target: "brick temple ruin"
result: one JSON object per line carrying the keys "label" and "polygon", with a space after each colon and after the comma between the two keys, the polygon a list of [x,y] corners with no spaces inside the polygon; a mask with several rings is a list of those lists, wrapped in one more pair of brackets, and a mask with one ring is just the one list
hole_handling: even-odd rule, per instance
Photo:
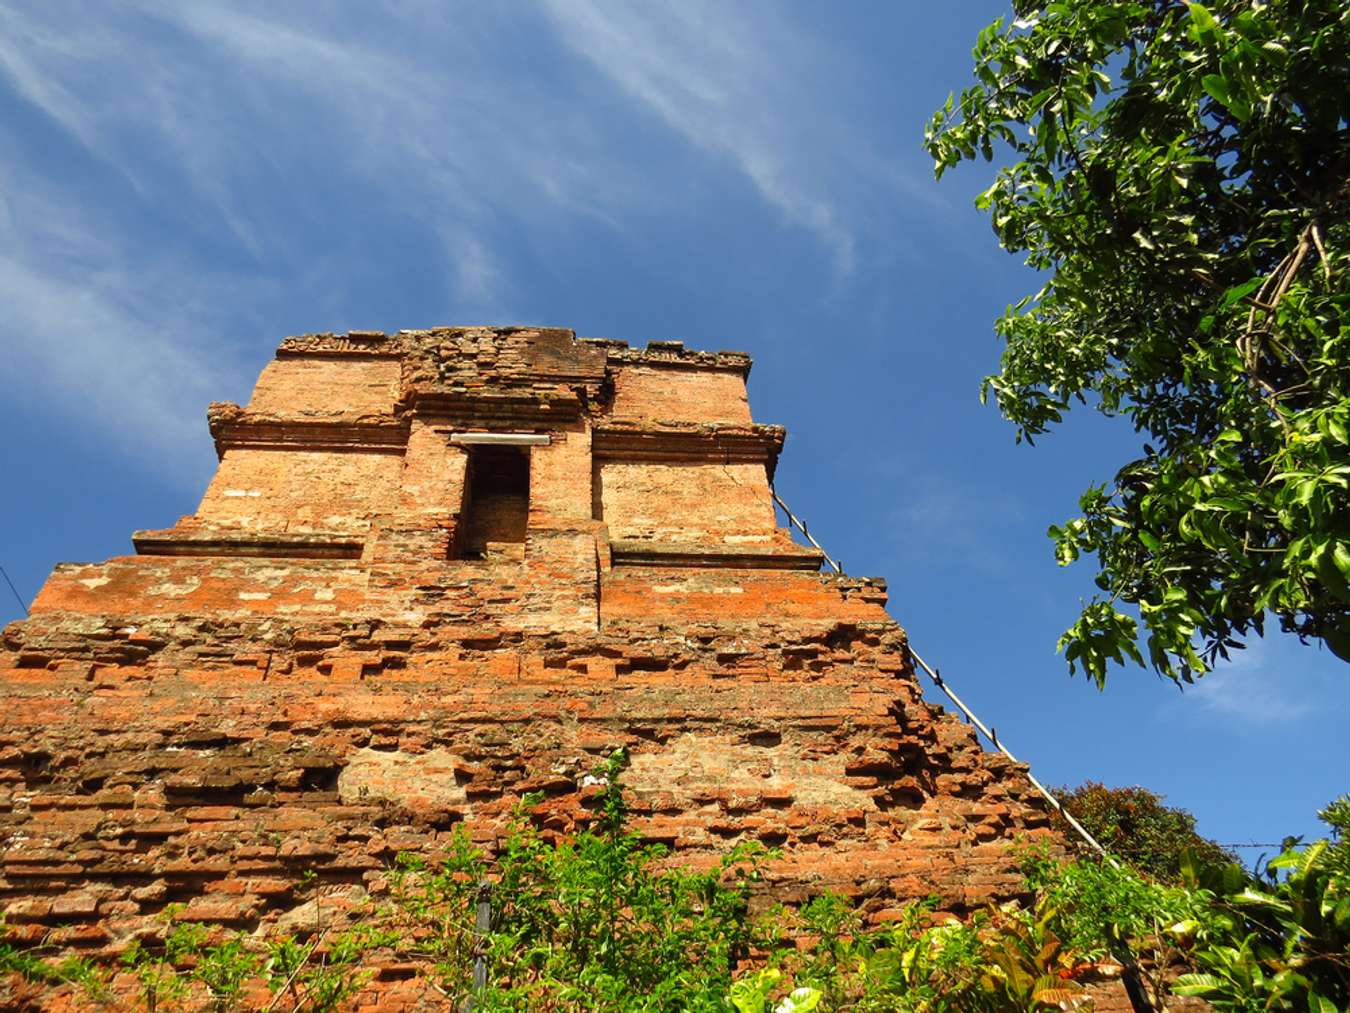
{"label": "brick temple ruin", "polygon": [[533,819],[563,834],[588,820],[586,775],[614,748],[626,748],[636,823],[645,835],[697,860],[748,838],[781,848],[766,889],[789,904],[830,889],[852,897],[871,921],[882,921],[906,900],[933,894],[958,911],[1017,892],[1007,843],[1049,821],[1020,769],[980,748],[969,728],[921,699],[901,628],[887,615],[884,581],[820,573],[822,557],[778,528],[770,486],[785,430],[753,421],[746,396],[749,357],[655,341],[643,349],[545,328],[442,328],[287,337],[261,375],[248,405],[212,404],[207,417],[221,463],[196,512],[168,529],[134,533],[135,555],[55,568],[24,621],[7,626],[0,641],[3,904],[11,930],[98,955],[151,931],[166,904],[186,904],[179,917],[264,931],[296,905],[299,870],[358,893],[377,880],[398,851],[432,849],[461,821],[489,848],[523,793],[543,793]]}

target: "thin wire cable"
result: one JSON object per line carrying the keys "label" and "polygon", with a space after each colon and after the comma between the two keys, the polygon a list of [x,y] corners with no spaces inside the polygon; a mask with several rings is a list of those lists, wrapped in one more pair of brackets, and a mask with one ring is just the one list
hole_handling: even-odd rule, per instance
{"label": "thin wire cable", "polygon": [[1232,848],[1246,848],[1255,849],[1284,848],[1284,843],[1219,843],[1218,846],[1225,849]]}
{"label": "thin wire cable", "polygon": [[[1120,865],[1081,823],[1068,812],[1058,798],[1037,779],[1031,773],[1028,765],[1017,759],[999,740],[996,731],[985,725],[943,679],[939,672],[930,667],[910,646],[909,653],[914,661],[931,678],[934,683],[988,740],[996,749],[1010,760],[1026,768],[1026,776],[1032,785],[1067,823],[1095,850],[1099,853],[1116,869]],[[809,532],[805,524],[794,515],[771,484],[771,493],[774,501],[809,542],[821,552],[827,562],[840,574],[845,573],[839,563],[835,562]]]}
{"label": "thin wire cable", "polygon": [[770,489],[773,500],[783,511],[789,520],[815,548],[821,552],[826,562],[840,575],[845,575],[841,564],[833,559],[810,533],[805,523],[796,517],[777,493],[775,488],[771,484]]}
{"label": "thin wire cable", "polygon": [[18,603],[26,616],[30,615],[27,605],[25,604],[7,573],[1,565],[0,568],[0,575],[3,575],[5,582],[9,587],[15,599]]}
{"label": "thin wire cable", "polygon": [[1023,764],[998,739],[996,731],[986,726],[947,684],[938,672],[929,666],[913,649],[909,647],[909,653],[914,660],[953,703],[993,745],[1000,752],[1013,762],[1026,767],[1025,773],[1028,780],[1070,826],[1094,849],[1102,855],[1114,867],[1119,868],[1119,864],[1081,823],[1071,815],[1054,794],[1047,789],[1029,770],[1029,765]]}

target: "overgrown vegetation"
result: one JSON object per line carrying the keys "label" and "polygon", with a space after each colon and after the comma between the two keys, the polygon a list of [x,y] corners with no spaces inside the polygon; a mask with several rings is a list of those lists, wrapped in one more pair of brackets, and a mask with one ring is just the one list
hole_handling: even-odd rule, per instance
{"label": "overgrown vegetation", "polygon": [[[1178,882],[1186,858],[1205,866],[1224,865],[1238,861],[1235,855],[1195,831],[1195,817],[1183,809],[1165,805],[1161,796],[1142,787],[1111,788],[1089,780],[1077,788],[1059,788],[1055,793],[1067,811],[1085,827],[1098,842],[1132,868],[1164,882]],[[1056,817],[1056,826],[1072,847],[1080,840],[1062,817]]]}
{"label": "overgrown vegetation", "polygon": [[[403,856],[392,878],[394,920],[416,943],[416,952],[432,961],[438,985],[454,1000],[467,999],[475,955],[493,970],[477,998],[483,1008],[507,1010],[669,1010],[721,1008],[730,991],[735,969],[753,950],[770,943],[749,915],[749,892],[766,852],[759,846],[738,846],[705,872],[660,865],[665,850],[645,844],[627,825],[621,780],[622,754],[615,754],[599,772],[596,825],[569,841],[550,845],[524,820],[515,826],[492,864],[459,834],[446,860],[430,867],[418,856]],[[491,876],[492,923],[475,944],[475,915],[481,887]]]}
{"label": "overgrown vegetation", "polygon": [[1193,963],[1198,970],[1179,979],[1177,993],[1202,996],[1221,1010],[1305,1009],[1320,1013],[1350,1009],[1350,796],[1343,796],[1318,815],[1333,828],[1333,838],[1286,851],[1268,864],[1264,883],[1251,882],[1229,868],[1187,868],[1187,883],[1197,895],[1210,899],[1205,920],[1193,925],[1198,944],[1193,947]]}
{"label": "overgrown vegetation", "polygon": [[[809,1010],[920,1013],[1088,1008],[1083,981],[1094,976],[1123,974],[1139,1009],[1160,1009],[1168,994],[1202,995],[1220,1010],[1308,1010],[1325,1013],[1350,1007],[1350,796],[1326,809],[1333,838],[1283,853],[1257,878],[1235,864],[1204,865],[1188,853],[1173,884],[1107,862],[1061,859],[1042,849],[1023,849],[1029,900],[980,910],[963,920],[936,914],[933,903],[912,904],[884,928],[867,930],[842,898],[822,895],[795,912],[778,908],[752,915],[751,889],[769,852],[744,847],[700,871],[668,866],[662,849],[644,844],[627,824],[620,777],[624,758],[618,753],[600,771],[595,824],[569,841],[549,844],[522,817],[491,861],[460,834],[437,863],[405,855],[390,872],[388,893],[355,912],[340,930],[322,913],[322,890],[311,883],[316,921],[306,933],[269,940],[208,929],[167,910],[160,939],[125,949],[121,969],[135,975],[140,1010],[336,1010],[367,985],[372,955],[418,963],[446,1008],[510,1011],[718,1011],[722,1013],[804,1013]],[[0,968],[40,986],[73,984],[99,1003],[112,1004],[112,969],[74,958],[44,958],[43,947],[2,946]],[[480,923],[480,903],[490,897],[491,919]],[[126,988],[119,987],[116,1002],[127,1008]]]}
{"label": "overgrown vegetation", "polygon": [[965,160],[1007,158],[976,206],[989,212],[1000,244],[1045,276],[1042,289],[1009,308],[994,326],[1006,343],[999,372],[985,381],[1004,415],[1028,441],[1058,425],[1076,401],[1128,417],[1144,439],[1142,454],[1080,498],[1081,515],[1050,529],[1061,565],[1095,553],[1100,591],[1059,641],[1069,663],[1103,684],[1109,664],[1131,659],[1175,679],[1191,681],[1275,616],[1283,630],[1320,642],[1350,661],[1350,328],[1350,8],[1341,0],[1116,0],[1072,3],[1014,0],[1015,20],[986,27],[974,49],[976,82],[936,113],[925,137],[939,174]]}

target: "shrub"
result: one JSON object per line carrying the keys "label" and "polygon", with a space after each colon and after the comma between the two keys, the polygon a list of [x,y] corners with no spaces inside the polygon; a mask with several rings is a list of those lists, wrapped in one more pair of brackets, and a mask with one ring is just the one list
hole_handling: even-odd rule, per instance
{"label": "shrub", "polygon": [[1301,847],[1290,847],[1268,864],[1264,883],[1252,877],[1235,877],[1231,866],[1226,871],[1196,867],[1186,869],[1191,886],[1213,897],[1208,923],[1200,926],[1193,958],[1197,971],[1178,978],[1177,993],[1205,997],[1217,1010],[1306,1010],[1328,1013],[1350,1009],[1350,839],[1350,796],[1343,796],[1318,815],[1332,827],[1332,837]]}
{"label": "shrub", "polygon": [[[265,942],[183,921],[168,907],[160,942],[134,944],[121,959],[138,981],[142,1008],[152,1013],[163,1006],[233,1010],[265,988],[270,1010],[334,1011],[361,990],[370,974],[361,966],[377,948],[420,964],[453,1009],[471,997],[480,1011],[795,1013],[825,1009],[873,1013],[990,1013],[1080,1008],[1088,1000],[1080,979],[1105,963],[1120,963],[1136,1009],[1164,1008],[1168,977],[1184,964],[1175,993],[1204,996],[1217,1011],[1304,1009],[1325,1013],[1350,1008],[1350,796],[1332,803],[1322,814],[1333,838],[1286,850],[1259,878],[1234,863],[1207,865],[1185,854],[1177,884],[1095,858],[1064,861],[1035,848],[1020,856],[1032,902],[992,906],[962,919],[937,915],[935,901],[909,904],[885,929],[864,931],[859,914],[841,897],[821,895],[794,912],[780,908],[752,917],[749,896],[767,851],[741,847],[702,871],[671,866],[663,849],[648,845],[628,826],[621,779],[625,758],[617,753],[598,772],[595,825],[560,843],[547,840],[528,822],[526,805],[494,858],[482,854],[459,832],[439,861],[404,854],[390,873],[388,899],[351,911],[345,927],[317,916],[311,932]],[[40,987],[74,984],[102,1004],[110,1000],[107,971],[43,945],[17,947],[0,942],[0,971],[17,973]],[[483,898],[491,898],[491,916],[484,928],[477,912]],[[323,889],[309,876],[317,908]]]}
{"label": "shrub", "polygon": [[[403,858],[392,882],[396,918],[409,927],[420,926],[419,946],[433,959],[441,987],[456,1001],[467,998],[474,955],[483,954],[491,971],[489,984],[478,997],[479,1008],[505,1010],[678,1010],[723,1008],[738,963],[760,942],[773,945],[772,937],[761,936],[749,912],[749,887],[758,877],[764,849],[758,845],[735,848],[709,869],[700,871],[662,865],[665,849],[647,844],[627,827],[621,775],[627,760],[618,752],[596,773],[600,786],[596,825],[559,844],[547,843],[525,819],[517,820],[493,863],[474,849],[464,834],[456,834],[446,860],[432,867],[416,856]],[[481,884],[491,878],[492,925],[474,948],[474,912]]]}
{"label": "shrub", "polygon": [[[1204,865],[1223,865],[1238,860],[1232,853],[1195,831],[1195,817],[1184,809],[1164,805],[1163,797],[1142,787],[1111,788],[1089,780],[1076,788],[1060,788],[1055,793],[1065,807],[1107,850],[1138,870],[1163,881],[1176,883],[1180,880],[1183,855],[1190,853]],[[1090,854],[1062,817],[1056,817],[1057,825],[1066,838],[1085,855]]]}

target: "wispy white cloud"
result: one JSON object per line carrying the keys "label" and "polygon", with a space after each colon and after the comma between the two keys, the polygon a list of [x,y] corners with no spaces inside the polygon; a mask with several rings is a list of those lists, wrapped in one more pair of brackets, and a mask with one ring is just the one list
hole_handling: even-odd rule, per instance
{"label": "wispy white cloud", "polygon": [[333,210],[318,193],[337,178],[350,193],[407,218],[440,243],[437,254],[451,263],[452,295],[481,311],[510,310],[513,294],[484,236],[499,215],[530,223],[572,213],[616,223],[623,217],[613,202],[641,196],[641,173],[604,123],[571,102],[567,92],[501,61],[503,38],[514,29],[507,18],[471,5],[421,8],[414,19],[403,6],[372,4],[298,8],[256,4],[193,5],[141,0],[118,12],[77,14],[60,3],[4,10],[0,38],[0,77],[105,165],[125,174],[148,202],[185,197],[185,214],[211,213],[261,265],[300,257],[285,223],[256,201],[285,192],[291,199],[287,213],[315,217]]}
{"label": "wispy white cloud", "polygon": [[[293,24],[234,8],[197,8],[143,3],[138,9],[76,17],[58,5],[0,10],[0,79],[94,159],[102,193],[61,185],[12,158],[23,147],[11,132],[11,159],[0,165],[0,298],[7,307],[2,332],[8,363],[47,392],[50,410],[71,413],[195,481],[204,436],[201,418],[206,401],[242,387],[220,321],[238,306],[276,300],[272,278],[288,271],[323,297],[361,264],[359,248],[340,258],[294,244],[295,219],[332,214],[332,196],[315,199],[311,180],[295,178],[298,169],[320,184],[345,172],[366,186],[365,197],[412,218],[433,260],[444,260],[447,298],[464,315],[485,320],[512,319],[512,284],[496,253],[480,234],[495,202],[530,189],[530,173],[551,201],[582,203],[585,195],[564,189],[576,172],[549,172],[547,157],[526,158],[531,143],[550,147],[537,131],[513,131],[506,110],[530,108],[530,101],[503,88],[500,98],[453,86],[457,53],[443,46],[444,64],[400,61],[392,50],[340,35],[334,26]],[[110,173],[141,201],[131,218],[155,215],[168,219],[167,249],[136,233],[144,220],[116,220],[104,206]],[[219,251],[224,234],[245,254],[243,269],[230,271],[186,248],[194,233]],[[275,215],[279,192],[290,194],[294,205]]]}
{"label": "wispy white cloud", "polygon": [[26,16],[18,8],[0,8],[0,70],[13,84],[18,93],[50,115],[92,152],[98,151],[96,131],[88,113],[88,107],[57,78],[45,72],[40,62],[43,56],[68,62],[89,51],[79,38],[78,22],[68,25],[65,31]]}
{"label": "wispy white cloud", "polygon": [[[253,2],[219,5],[137,0],[116,9],[16,0],[0,7],[0,87],[28,104],[54,136],[67,138],[80,181],[56,183],[13,124],[0,126],[8,210],[1,212],[0,290],[10,299],[13,341],[56,405],[69,405],[143,442],[199,432],[201,406],[222,387],[242,305],[260,322],[300,299],[331,310],[326,320],[353,312],[340,296],[366,268],[357,223],[365,217],[402,232],[444,287],[444,304],[455,320],[508,321],[535,318],[529,287],[514,270],[520,245],[539,241],[538,259],[555,256],[538,237],[586,222],[621,235],[666,209],[673,172],[630,143],[634,129],[655,131],[708,171],[734,171],[771,208],[829,252],[842,278],[875,225],[867,202],[892,199],[902,182],[839,108],[829,54],[776,5],[604,5],[586,0],[542,0],[538,7],[487,7],[469,3],[282,5]],[[549,67],[518,59],[514,40],[528,36]],[[373,320],[360,306],[360,325],[447,322]]]}
{"label": "wispy white cloud", "polygon": [[822,107],[821,91],[831,79],[827,55],[784,20],[779,6],[691,2],[671,5],[602,3],[597,0],[543,0],[560,34],[576,51],[693,146],[729,159],[766,200],[794,224],[814,232],[832,251],[838,271],[846,274],[853,267],[861,224],[846,203],[856,186],[848,177],[863,174],[874,187],[886,176],[868,145],[844,119]]}
{"label": "wispy white cloud", "polygon": [[0,219],[0,305],[4,305],[5,366],[11,382],[23,378],[24,388],[11,387],[10,397],[41,395],[42,411],[73,416],[129,458],[166,470],[168,478],[197,482],[210,463],[203,409],[209,400],[246,390],[247,368],[240,365],[236,351],[208,322],[220,312],[209,304],[238,294],[228,278],[192,279],[172,263],[119,243],[102,222],[68,206],[44,181],[11,170],[0,174],[4,197]]}
{"label": "wispy white cloud", "polygon": [[[1250,726],[1268,726],[1294,723],[1315,711],[1318,692],[1321,688],[1316,677],[1302,671],[1294,659],[1286,657],[1290,644],[1255,638],[1244,651],[1233,651],[1231,661],[1219,663],[1215,670],[1184,690],[1184,695],[1202,711]],[[1304,652],[1304,664],[1308,649],[1294,643],[1292,649]]]}

